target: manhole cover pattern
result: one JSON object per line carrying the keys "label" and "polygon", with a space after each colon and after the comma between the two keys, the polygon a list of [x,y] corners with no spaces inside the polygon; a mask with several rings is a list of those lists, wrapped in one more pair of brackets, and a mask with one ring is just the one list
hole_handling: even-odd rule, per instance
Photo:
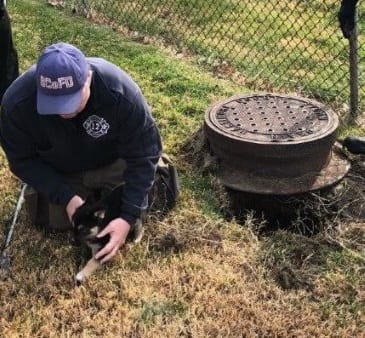
{"label": "manhole cover pattern", "polygon": [[334,131],[338,125],[338,120],[335,114],[330,110],[326,110],[318,103],[312,100],[282,95],[262,94],[257,95],[236,96],[219,103],[209,110],[206,117],[207,123],[212,125],[220,133],[227,134],[243,140],[269,142],[298,142],[320,138]]}

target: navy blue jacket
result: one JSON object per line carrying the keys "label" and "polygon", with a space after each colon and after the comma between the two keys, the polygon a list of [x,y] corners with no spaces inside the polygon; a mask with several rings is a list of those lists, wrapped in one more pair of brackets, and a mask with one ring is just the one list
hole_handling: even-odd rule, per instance
{"label": "navy blue jacket", "polygon": [[147,207],[146,196],[153,183],[156,166],[162,149],[160,136],[145,99],[137,85],[126,73],[116,66],[100,58],[87,58],[93,72],[90,98],[84,110],[73,119],[64,119],[57,115],[38,115],[36,107],[36,88],[35,65],[13,82],[4,95],[0,120],[0,141],[8,159],[11,171],[22,180],[37,190],[45,194],[52,203],[66,205],[75,193],[66,180],[65,175],[102,167],[120,158],[126,160],[127,166],[123,179],[125,186],[121,213],[121,217],[132,224]]}

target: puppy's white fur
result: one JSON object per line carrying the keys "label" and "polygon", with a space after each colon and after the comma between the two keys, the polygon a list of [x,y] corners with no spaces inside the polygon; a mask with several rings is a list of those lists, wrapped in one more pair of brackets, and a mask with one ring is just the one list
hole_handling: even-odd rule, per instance
{"label": "puppy's white fur", "polygon": [[88,245],[91,249],[92,253],[92,257],[83,268],[82,270],[78,272],[75,278],[77,283],[81,283],[83,282],[92,274],[99,268],[102,266],[102,265],[98,259],[97,261],[94,257],[97,252],[101,248],[100,245],[94,244],[88,244]]}

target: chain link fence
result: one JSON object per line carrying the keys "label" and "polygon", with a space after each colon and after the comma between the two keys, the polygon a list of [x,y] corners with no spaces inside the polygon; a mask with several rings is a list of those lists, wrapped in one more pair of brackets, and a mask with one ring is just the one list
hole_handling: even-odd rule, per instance
{"label": "chain link fence", "polygon": [[[337,14],[340,4],[340,0],[290,0],[286,1],[276,0],[259,0],[255,1],[243,0],[159,0],[65,0],[66,8],[74,13],[127,30],[131,35],[140,39],[157,39],[175,47],[178,52],[186,52],[196,54],[198,62],[210,66],[218,75],[227,76],[234,80],[239,78],[242,84],[256,90],[281,91],[290,91],[316,98],[336,106],[349,102],[350,95],[349,76],[349,55],[348,40],[343,38],[337,21]],[[364,91],[360,89],[360,98],[364,96]]]}

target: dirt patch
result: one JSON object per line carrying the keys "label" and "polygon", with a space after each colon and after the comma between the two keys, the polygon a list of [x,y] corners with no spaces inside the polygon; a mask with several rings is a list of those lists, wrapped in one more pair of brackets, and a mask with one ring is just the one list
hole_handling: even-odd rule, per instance
{"label": "dirt patch", "polygon": [[326,234],[318,234],[311,237],[307,237],[297,234],[279,231],[263,238],[263,249],[264,254],[259,259],[267,269],[269,274],[282,289],[287,290],[292,290],[303,289],[309,291],[314,289],[314,283],[318,275],[326,269],[328,257],[336,253],[341,253],[344,249],[341,245]]}
{"label": "dirt patch", "polygon": [[313,283],[305,276],[299,271],[295,269],[288,265],[284,266],[276,267],[273,270],[273,274],[275,282],[284,290],[300,289],[313,290]]}
{"label": "dirt patch", "polygon": [[150,248],[155,251],[159,252],[168,253],[177,253],[183,251],[186,246],[186,241],[185,241],[176,234],[172,232],[168,233],[155,239],[153,243],[151,243]]}

